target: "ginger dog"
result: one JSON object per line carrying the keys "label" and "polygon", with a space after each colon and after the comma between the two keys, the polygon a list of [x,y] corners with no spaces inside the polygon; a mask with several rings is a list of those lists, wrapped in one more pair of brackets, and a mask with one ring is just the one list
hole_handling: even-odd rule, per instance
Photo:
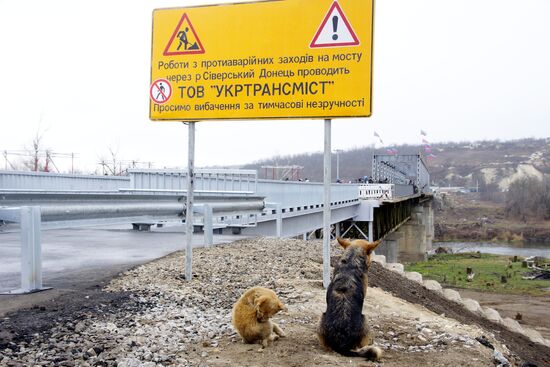
{"label": "ginger dog", "polygon": [[245,292],[235,304],[232,313],[232,323],[235,328],[245,343],[260,343],[263,348],[267,347],[269,341],[273,341],[281,337],[285,337],[285,334],[277,324],[269,320],[273,315],[282,310],[286,311],[286,308],[272,290],[261,287],[253,287]]}
{"label": "ginger dog", "polygon": [[325,348],[333,350],[345,356],[359,356],[378,361],[382,354],[381,348],[370,346],[373,340],[369,330],[366,317],[362,313],[363,305],[367,290],[368,282],[367,272],[371,261],[370,256],[373,250],[378,246],[381,241],[377,241],[373,243],[363,240],[351,240],[336,238],[340,245],[346,250],[335,267],[333,277],[326,294],[327,310],[323,313],[319,327],[318,334],[321,343]]}

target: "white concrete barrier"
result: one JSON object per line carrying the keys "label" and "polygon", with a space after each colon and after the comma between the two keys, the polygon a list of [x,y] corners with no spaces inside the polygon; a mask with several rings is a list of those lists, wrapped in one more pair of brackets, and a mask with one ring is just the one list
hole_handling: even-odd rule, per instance
{"label": "white concrete barrier", "polygon": [[454,302],[459,303],[461,303],[462,298],[461,297],[459,293],[460,292],[454,291],[456,290],[445,288],[447,289],[443,289],[443,296],[447,299]]}
{"label": "white concrete barrier", "polygon": [[434,280],[424,280],[424,282],[423,283],[426,288],[426,289],[438,292],[439,293],[441,293],[443,289],[440,283]]}
{"label": "white concrete barrier", "polygon": [[417,272],[405,272],[405,277],[410,280],[414,281],[418,283],[423,284],[423,278],[421,274]]}
{"label": "white concrete barrier", "polygon": [[477,314],[481,314],[482,312],[480,304],[476,301],[472,299],[466,298],[464,299],[462,299],[462,304],[470,311]]}
{"label": "white concrete barrier", "polygon": [[387,263],[386,266],[386,268],[392,271],[402,274],[404,273],[404,265],[399,263]]}

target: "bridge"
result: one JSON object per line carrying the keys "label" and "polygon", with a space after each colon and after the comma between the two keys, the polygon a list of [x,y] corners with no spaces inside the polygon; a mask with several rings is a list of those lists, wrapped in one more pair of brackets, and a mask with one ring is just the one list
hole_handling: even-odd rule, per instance
{"label": "bridge", "polygon": [[[132,223],[135,230],[147,230],[152,226],[181,225],[185,220],[187,171],[163,170],[131,170],[128,177],[70,175],[29,172],[0,171],[0,231],[21,230],[22,262],[22,290],[28,291],[42,287],[40,276],[40,231],[52,228],[62,228],[119,223]],[[354,184],[331,184],[331,236],[363,237],[372,241],[383,238],[385,244],[377,249],[377,253],[386,255],[390,262],[422,259],[430,248],[433,235],[433,214],[429,189],[429,174],[423,161],[419,155],[405,156],[375,156],[373,160],[373,172],[369,182]],[[204,246],[211,246],[213,234],[236,234],[302,238],[306,239],[322,237],[324,201],[323,183],[265,180],[260,180],[255,170],[195,170],[194,232],[204,233]]]}

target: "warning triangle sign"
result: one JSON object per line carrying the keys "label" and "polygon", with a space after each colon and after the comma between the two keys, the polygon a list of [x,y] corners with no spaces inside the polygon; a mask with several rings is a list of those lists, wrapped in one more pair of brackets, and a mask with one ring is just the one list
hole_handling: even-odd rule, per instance
{"label": "warning triangle sign", "polygon": [[360,42],[338,2],[335,0],[321,24],[310,45],[310,48],[332,47],[355,46],[359,45]]}
{"label": "warning triangle sign", "polygon": [[189,18],[186,13],[184,13],[170,39],[163,53],[164,56],[182,55],[193,54],[201,54],[205,53],[204,48]]}

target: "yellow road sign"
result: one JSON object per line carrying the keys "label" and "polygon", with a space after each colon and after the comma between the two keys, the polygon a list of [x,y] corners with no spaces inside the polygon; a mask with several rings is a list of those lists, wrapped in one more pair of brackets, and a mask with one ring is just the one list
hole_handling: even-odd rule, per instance
{"label": "yellow road sign", "polygon": [[227,119],[368,117],[371,113],[373,18],[373,0],[282,0],[184,8],[158,9],[153,12],[153,24],[150,99],[150,119],[155,120],[193,121]]}

